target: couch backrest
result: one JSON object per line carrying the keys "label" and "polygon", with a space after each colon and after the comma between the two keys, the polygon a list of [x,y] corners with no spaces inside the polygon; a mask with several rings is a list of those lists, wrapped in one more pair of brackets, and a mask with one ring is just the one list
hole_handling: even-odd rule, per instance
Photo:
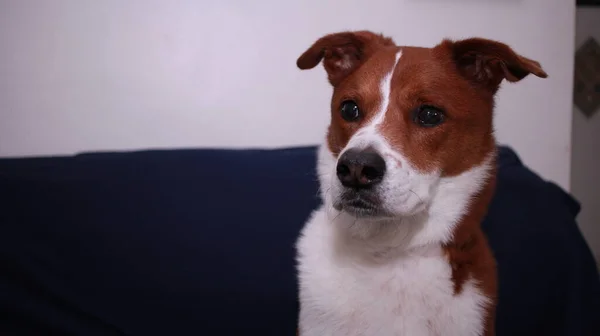
{"label": "couch backrest", "polygon": [[[294,244],[302,224],[318,204],[314,147],[272,150],[185,150],[82,154],[73,157],[0,160],[0,331],[22,328],[38,334],[117,335],[230,335],[251,332],[263,335],[294,335],[298,307]],[[573,220],[579,205],[559,188],[541,179],[523,166],[516,155],[506,147],[500,149],[498,190],[484,226],[499,263],[500,281],[500,305],[498,309],[498,331],[510,335],[568,328],[565,316],[578,320],[571,325],[585,325],[589,312],[575,311],[596,294],[595,279],[589,275],[593,262]],[[576,286],[587,288],[587,293],[580,293]],[[568,306],[566,300],[578,303]]]}

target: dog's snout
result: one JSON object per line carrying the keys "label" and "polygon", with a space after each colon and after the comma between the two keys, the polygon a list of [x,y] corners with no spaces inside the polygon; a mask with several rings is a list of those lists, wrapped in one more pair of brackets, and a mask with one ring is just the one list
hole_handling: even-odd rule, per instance
{"label": "dog's snout", "polygon": [[368,188],[380,182],[384,177],[386,166],[385,160],[375,151],[371,149],[361,150],[353,149],[349,149],[342,154],[338,160],[337,169],[337,177],[344,186],[358,189],[363,188]]}

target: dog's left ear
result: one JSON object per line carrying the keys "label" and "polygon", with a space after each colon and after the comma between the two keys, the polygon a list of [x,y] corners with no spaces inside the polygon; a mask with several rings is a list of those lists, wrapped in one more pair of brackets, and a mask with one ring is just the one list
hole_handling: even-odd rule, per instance
{"label": "dog's left ear", "polygon": [[506,44],[491,40],[479,38],[470,38],[465,40],[453,41],[446,40],[437,47],[444,47],[449,48],[453,59],[460,73],[465,77],[475,83],[485,87],[495,92],[498,88],[503,79],[505,79],[510,82],[516,82],[521,80],[530,74],[533,74],[541,78],[546,78],[547,75],[538,62],[525,57],[518,54]]}

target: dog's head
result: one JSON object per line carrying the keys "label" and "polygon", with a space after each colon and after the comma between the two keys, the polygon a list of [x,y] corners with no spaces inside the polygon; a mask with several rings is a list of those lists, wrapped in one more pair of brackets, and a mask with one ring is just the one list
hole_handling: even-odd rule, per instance
{"label": "dog's head", "polygon": [[[503,80],[516,82],[531,74],[541,77],[547,76],[538,62],[519,55],[503,43],[477,38],[455,41],[445,40],[433,48],[407,47],[398,46],[389,38],[366,31],[328,34],[318,40],[298,58],[297,64],[300,69],[310,69],[322,62],[333,89],[331,104],[331,120],[325,143],[321,150],[319,172],[324,201],[337,210],[357,218],[372,220],[414,216],[427,211],[446,211],[443,204],[435,209],[430,208],[442,192],[448,194],[446,203],[452,203],[448,196],[454,192],[469,198],[483,182],[494,155],[493,116],[494,96]],[[451,204],[446,204],[450,212]]]}

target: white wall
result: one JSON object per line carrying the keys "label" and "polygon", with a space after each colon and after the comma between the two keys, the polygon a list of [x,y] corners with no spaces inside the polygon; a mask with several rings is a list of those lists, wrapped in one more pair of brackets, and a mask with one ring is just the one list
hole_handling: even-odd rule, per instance
{"label": "white wall", "polygon": [[497,133],[500,141],[514,146],[527,163],[547,178],[569,188],[574,28],[574,0],[351,0],[263,1],[229,0],[208,1],[128,0],[1,0],[0,7],[0,156],[64,154],[82,151],[170,147],[231,146],[285,146],[318,143],[321,139],[327,122],[330,90],[322,70],[303,72],[296,69],[295,60],[315,39],[326,33],[348,29],[370,29],[392,35],[399,44],[431,46],[445,37],[459,38],[476,35],[505,41],[526,56],[539,60],[550,75],[548,80],[530,78],[517,85],[507,86],[501,92],[497,107]]}
{"label": "white wall", "polygon": [[[573,194],[582,204],[582,210],[578,218],[579,225],[588,242],[596,255],[596,259],[600,261],[600,111],[590,119],[586,117],[574,106],[573,111],[572,169],[571,180]],[[576,48],[580,47],[588,37],[592,36],[600,43],[600,8],[578,8],[576,19]]]}

